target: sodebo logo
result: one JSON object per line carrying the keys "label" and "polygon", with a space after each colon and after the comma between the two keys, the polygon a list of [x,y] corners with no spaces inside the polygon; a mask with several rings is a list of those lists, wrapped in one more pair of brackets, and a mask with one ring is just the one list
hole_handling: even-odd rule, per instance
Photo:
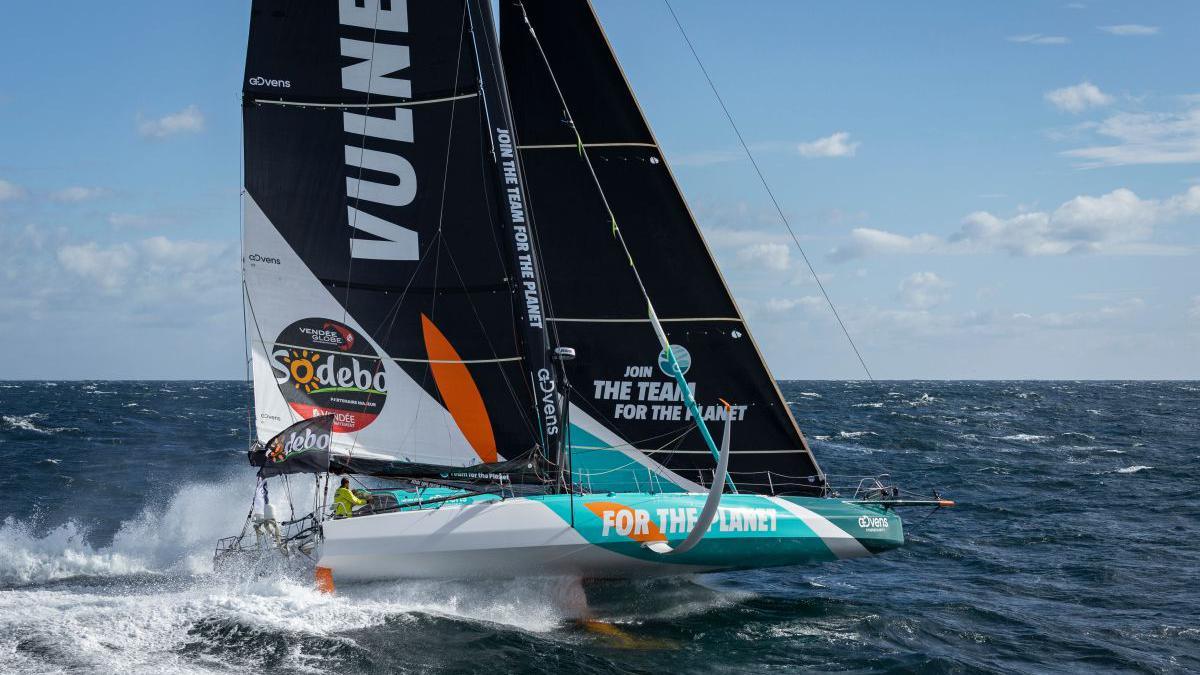
{"label": "sodebo logo", "polygon": [[288,455],[309,451],[315,449],[323,450],[328,448],[330,443],[331,437],[327,434],[313,434],[311,429],[305,429],[303,436],[296,434],[285,444],[285,449]]}
{"label": "sodebo logo", "polygon": [[267,79],[260,76],[249,78],[248,83],[253,86],[267,86],[277,88],[290,88],[291,85],[289,80]]}

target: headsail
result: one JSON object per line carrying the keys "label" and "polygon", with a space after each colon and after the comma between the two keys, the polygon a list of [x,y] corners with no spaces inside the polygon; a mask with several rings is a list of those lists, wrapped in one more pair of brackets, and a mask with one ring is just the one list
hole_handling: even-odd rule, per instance
{"label": "headsail", "polygon": [[253,0],[244,91],[245,185],[244,262],[248,327],[252,344],[257,434],[263,441],[299,419],[333,413],[334,454],[383,461],[462,466],[522,457],[539,442],[533,395],[510,282],[513,275],[498,216],[501,203],[486,157],[491,157],[467,3],[393,0],[286,1]]}
{"label": "headsail", "polygon": [[[732,401],[733,441],[729,469],[734,475],[768,471],[795,478],[801,491],[819,492],[825,480],[763,361],[693,219],[587,0],[500,0],[502,48],[551,297],[556,313],[550,319],[560,343],[577,349],[579,356],[569,370],[574,386],[570,416],[577,469],[617,475],[620,465],[641,468],[632,446],[686,478],[712,470],[714,459],[692,424],[645,311],[645,303],[628,267],[634,261],[679,362],[707,419],[725,419],[718,397]],[[633,260],[628,260],[613,236],[618,223]],[[597,192],[598,181],[613,211],[610,217]],[[594,181],[582,154],[586,153],[597,173]],[[616,451],[630,459],[613,458]]]}

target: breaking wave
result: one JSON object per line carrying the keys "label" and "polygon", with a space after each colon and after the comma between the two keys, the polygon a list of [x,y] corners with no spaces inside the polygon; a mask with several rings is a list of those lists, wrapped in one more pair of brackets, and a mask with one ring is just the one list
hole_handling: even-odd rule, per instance
{"label": "breaking wave", "polygon": [[57,427],[43,426],[38,422],[46,418],[46,414],[38,412],[25,415],[0,415],[0,430],[8,431],[25,432],[41,435],[50,435],[63,432],[79,432],[77,427]]}
{"label": "breaking wave", "polygon": [[1134,465],[1132,466],[1126,467],[1114,470],[1117,473],[1128,474],[1135,473],[1146,470],[1152,469],[1155,467],[1143,465]]}
{"label": "breaking wave", "polygon": [[999,437],[999,440],[1003,440],[1020,442],[1039,443],[1050,439],[1050,437],[1042,435],[1020,433]]}
{"label": "breaking wave", "polygon": [[98,546],[89,541],[90,528],[73,520],[38,534],[37,519],[28,521],[6,518],[0,526],[0,587],[17,587],[85,576],[114,576],[147,573],[203,573],[211,570],[212,548],[217,538],[230,534],[230,529],[239,527],[247,510],[250,487],[244,479],[222,483],[189,484],[181,488],[160,508],[149,506],[137,517],[122,524],[109,544]]}

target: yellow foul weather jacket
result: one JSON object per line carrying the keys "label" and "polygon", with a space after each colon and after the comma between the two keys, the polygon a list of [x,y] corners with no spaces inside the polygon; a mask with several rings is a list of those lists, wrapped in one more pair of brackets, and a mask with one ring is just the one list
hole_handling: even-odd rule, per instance
{"label": "yellow foul weather jacket", "polygon": [[335,491],[334,504],[334,515],[351,517],[353,507],[362,505],[368,502],[354,494],[349,488],[344,487],[340,487]]}

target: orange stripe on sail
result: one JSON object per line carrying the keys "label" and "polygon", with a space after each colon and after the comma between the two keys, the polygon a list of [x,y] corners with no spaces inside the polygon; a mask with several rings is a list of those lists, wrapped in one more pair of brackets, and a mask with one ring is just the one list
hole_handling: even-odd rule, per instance
{"label": "orange stripe on sail", "polygon": [[[632,524],[630,532],[627,536],[631,539],[643,543],[667,541],[667,537],[663,534],[654,521],[648,518],[648,514],[644,513],[642,522],[638,523],[636,510],[620,503],[603,501],[585,503],[585,506],[598,517],[604,520],[606,511],[615,514],[628,511],[630,519],[628,523]],[[615,516],[611,520],[616,521]]]}
{"label": "orange stripe on sail", "polygon": [[443,334],[429,318],[422,313],[422,327],[428,358],[434,362],[429,364],[439,391],[448,410],[469,443],[483,462],[496,462],[498,458],[496,443],[491,423],[480,392],[468,369],[457,352]]}

